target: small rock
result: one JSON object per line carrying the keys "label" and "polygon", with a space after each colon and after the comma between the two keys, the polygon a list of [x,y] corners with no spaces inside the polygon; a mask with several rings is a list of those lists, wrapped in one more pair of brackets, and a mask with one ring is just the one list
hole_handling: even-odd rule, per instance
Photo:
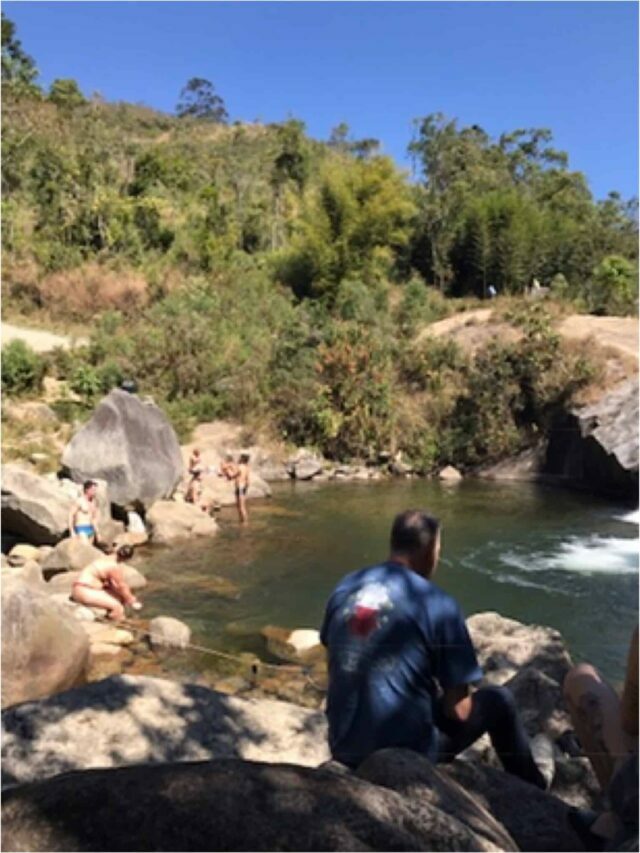
{"label": "small rock", "polygon": [[84,622],[83,626],[89,636],[92,645],[104,643],[111,645],[126,646],[134,642],[135,638],[132,632],[118,627],[115,625],[103,624],[95,622]]}
{"label": "small rock", "polygon": [[96,548],[83,538],[74,537],[65,539],[58,543],[44,560],[42,566],[45,572],[60,570],[80,571],[95,560],[104,556],[103,552]]}
{"label": "small rock", "polygon": [[230,677],[216,681],[212,688],[218,692],[230,695],[234,695],[251,688],[251,686],[248,681],[240,676],[230,676]]}
{"label": "small rock", "polygon": [[122,647],[119,645],[109,643],[99,642],[90,644],[90,654],[95,657],[102,656],[116,656],[122,652]]}
{"label": "small rock", "polygon": [[268,648],[271,653],[283,660],[297,662],[308,659],[312,652],[319,647],[324,655],[324,649],[321,645],[318,631],[314,629],[300,629],[292,631],[276,626],[266,626],[262,631],[262,636],[266,639]]}
{"label": "small rock", "polygon": [[38,463],[46,461],[49,457],[44,453],[38,452],[34,452],[30,454],[29,459],[32,464],[37,465]]}
{"label": "small rock", "polygon": [[191,637],[191,631],[189,627],[181,621],[171,617],[166,617],[160,616],[151,620],[150,625],[150,643],[153,649],[163,647],[183,649],[189,644]]}
{"label": "small rock", "polygon": [[462,475],[457,469],[452,466],[447,466],[439,472],[438,476],[440,480],[445,481],[452,482],[456,482],[462,480]]}
{"label": "small rock", "polygon": [[40,554],[39,549],[35,546],[21,543],[14,546],[8,554],[8,561],[11,566],[21,566],[27,561],[38,561],[40,558]]}

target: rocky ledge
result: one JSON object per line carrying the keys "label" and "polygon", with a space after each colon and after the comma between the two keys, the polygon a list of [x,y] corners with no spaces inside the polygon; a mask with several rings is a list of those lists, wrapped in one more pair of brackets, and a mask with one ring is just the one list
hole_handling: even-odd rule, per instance
{"label": "rocky ledge", "polygon": [[[448,766],[435,768],[419,754],[403,750],[384,750],[372,756],[353,772],[329,760],[324,712],[266,698],[231,696],[197,685],[139,676],[116,676],[42,699],[6,708],[2,720],[4,791],[2,812],[5,849],[22,850],[426,850],[579,850],[580,844],[567,823],[568,807],[593,805],[598,789],[587,759],[569,757],[556,748],[556,777],[548,794],[503,773],[488,741],[483,739]],[[540,626],[523,625],[490,612],[471,617],[468,624],[489,684],[504,684],[513,692],[530,734],[543,731],[555,738],[571,725],[561,695],[561,681],[572,663],[559,632]],[[316,656],[311,631],[287,633],[270,627],[265,634],[271,648],[292,659],[294,655]]]}

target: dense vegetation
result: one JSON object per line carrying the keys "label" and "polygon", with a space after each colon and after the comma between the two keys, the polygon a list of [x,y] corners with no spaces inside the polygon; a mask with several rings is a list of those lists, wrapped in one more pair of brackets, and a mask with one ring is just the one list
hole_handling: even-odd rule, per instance
{"label": "dense vegetation", "polygon": [[[473,363],[453,345],[414,337],[422,325],[449,314],[459,298],[484,299],[491,284],[501,294],[522,294],[536,277],[562,300],[599,313],[633,312],[636,302],[637,228],[635,205],[614,194],[595,202],[581,173],[569,171],[567,155],[554,149],[549,130],[518,130],[494,140],[478,127],[466,128],[436,113],[418,121],[411,148],[415,181],[379,152],[377,140],[351,140],[347,125],[338,125],[327,142],[311,139],[297,119],[269,125],[229,123],[226,105],[209,81],[194,77],[183,89],[175,117],[126,103],[105,103],[97,94],[87,99],[73,80],[55,80],[47,93],[38,86],[34,61],[23,51],[11,22],[2,17],[4,309],[92,325],[91,346],[74,357],[58,354],[48,366],[89,402],[129,374],[162,403],[183,431],[196,421],[222,416],[271,425],[292,442],[312,444],[334,458],[373,457],[382,449],[401,450],[425,471],[449,461],[464,465],[500,456],[530,442],[546,423],[550,412],[590,375],[582,359],[564,354],[540,308],[524,312],[524,339],[517,344],[491,346]],[[25,391],[23,363],[25,354],[15,352],[2,376],[5,390]]]}

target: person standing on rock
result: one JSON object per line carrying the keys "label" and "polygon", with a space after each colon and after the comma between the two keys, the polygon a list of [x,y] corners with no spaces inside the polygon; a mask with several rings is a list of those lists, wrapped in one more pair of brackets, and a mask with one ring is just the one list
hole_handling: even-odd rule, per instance
{"label": "person standing on rock", "polygon": [[189,459],[188,472],[190,477],[185,496],[185,501],[199,505],[201,500],[203,488],[202,483],[202,479],[204,471],[204,466],[202,462],[199,449],[194,448]]}
{"label": "person standing on rock", "polygon": [[112,555],[101,557],[95,560],[82,570],[78,578],[73,584],[71,598],[78,603],[107,610],[109,619],[116,621],[123,620],[125,613],[124,606],[131,606],[136,610],[141,609],[142,605],[134,595],[125,581],[120,563],[130,559],[133,553],[133,548],[128,545],[123,545]]}
{"label": "person standing on rock", "polygon": [[235,496],[240,522],[245,524],[248,520],[248,515],[246,505],[246,498],[248,493],[250,481],[250,455],[243,452],[240,456],[239,463],[237,467],[237,475],[235,479]]}
{"label": "person standing on rock", "polygon": [[553,772],[552,743],[542,735],[531,745],[510,692],[504,687],[487,686],[472,692],[471,686],[483,676],[458,603],[432,582],[440,554],[440,526],[438,520],[421,510],[408,510],[395,517],[391,533],[391,552],[387,561],[349,574],[339,582],[328,601],[320,638],[329,651],[329,684],[327,704],[330,749],[334,758],[350,767],[356,767],[370,754],[382,748],[407,748],[424,754],[434,762],[449,762],[487,731],[505,770],[543,789],[549,786]]}
{"label": "person standing on rock", "polygon": [[94,544],[98,542],[98,528],[97,524],[98,510],[96,498],[97,490],[97,484],[91,480],[84,481],[82,494],[74,503],[69,514],[69,531],[71,536],[83,538]]}

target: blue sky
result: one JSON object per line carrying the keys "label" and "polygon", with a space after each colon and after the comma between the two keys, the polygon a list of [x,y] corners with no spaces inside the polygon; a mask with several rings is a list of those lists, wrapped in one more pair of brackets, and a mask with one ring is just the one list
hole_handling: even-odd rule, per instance
{"label": "blue sky", "polygon": [[232,119],[278,121],[291,115],[304,120],[311,135],[325,139],[334,125],[346,120],[356,138],[373,136],[404,166],[414,118],[439,110],[465,124],[478,124],[492,134],[523,127],[551,127],[556,146],[570,152],[570,167],[584,171],[597,198],[615,188],[626,196],[638,194],[638,6],[632,2],[366,2],[362,3],[258,2],[4,2],[4,13],[16,22],[23,46],[36,60],[45,86],[57,77],[74,77],[87,95],[96,90],[109,100],[128,100],[172,112],[183,84],[193,75],[210,79],[224,98]]}

